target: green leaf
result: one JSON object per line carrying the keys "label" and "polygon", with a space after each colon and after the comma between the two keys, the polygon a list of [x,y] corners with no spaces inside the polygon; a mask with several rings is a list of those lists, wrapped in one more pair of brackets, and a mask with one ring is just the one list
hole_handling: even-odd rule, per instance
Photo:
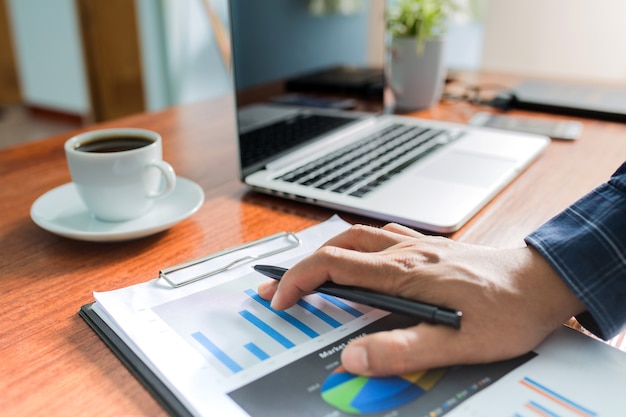
{"label": "green leaf", "polygon": [[448,19],[453,12],[458,10],[458,6],[454,0],[399,0],[392,3],[388,9],[386,19],[387,28],[390,34],[394,37],[415,37],[418,44],[418,51],[423,49],[423,44],[425,40],[440,37],[444,34],[447,28]]}

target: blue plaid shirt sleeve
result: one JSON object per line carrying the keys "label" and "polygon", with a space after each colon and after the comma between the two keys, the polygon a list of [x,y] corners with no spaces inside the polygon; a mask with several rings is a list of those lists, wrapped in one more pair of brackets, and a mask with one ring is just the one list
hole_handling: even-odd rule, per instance
{"label": "blue plaid shirt sleeve", "polygon": [[538,250],[557,272],[573,292],[587,308],[586,312],[576,317],[580,324],[601,338],[609,339],[626,328],[626,163],[625,161],[608,182],[598,187],[525,238],[526,243]]}

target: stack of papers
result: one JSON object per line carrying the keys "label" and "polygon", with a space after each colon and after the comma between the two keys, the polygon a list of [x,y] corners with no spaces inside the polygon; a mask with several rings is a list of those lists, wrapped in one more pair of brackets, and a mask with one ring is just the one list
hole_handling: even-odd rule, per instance
{"label": "stack of papers", "polygon": [[[254,271],[250,262],[179,288],[174,288],[161,279],[113,291],[95,294],[96,303],[82,308],[81,314],[166,408],[171,414],[201,416],[302,416],[335,417],[353,415],[394,416],[615,416],[624,414],[623,394],[626,390],[626,354],[601,342],[565,327],[558,330],[533,352],[511,360],[486,365],[458,366],[387,378],[364,378],[345,373],[340,365],[340,353],[350,340],[381,330],[415,325],[415,320],[317,293],[309,295],[285,312],[274,311],[256,292],[257,285],[268,279]],[[264,259],[263,263],[288,267],[317,248],[330,237],[349,227],[348,223],[336,217],[297,234],[302,243],[297,247]]]}

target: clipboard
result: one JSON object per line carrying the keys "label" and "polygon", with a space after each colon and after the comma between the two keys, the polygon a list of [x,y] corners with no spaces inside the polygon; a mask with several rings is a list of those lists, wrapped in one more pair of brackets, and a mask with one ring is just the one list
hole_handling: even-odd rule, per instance
{"label": "clipboard", "polygon": [[276,234],[224,250],[211,255],[178,265],[159,270],[159,277],[175,288],[190,284],[247,263],[272,256],[296,248],[302,243],[294,232],[281,232]]}
{"label": "clipboard", "polygon": [[159,378],[105,322],[95,311],[93,307],[95,303],[90,303],[81,307],[79,311],[79,315],[95,332],[126,367],[139,381],[148,391],[151,395],[165,410],[169,415],[177,417],[191,417],[193,416],[183,404],[166,385]]}
{"label": "clipboard", "polygon": [[[223,250],[210,255],[177,265],[159,270],[159,276],[173,288],[178,288],[221,273],[248,263],[294,249],[301,245],[301,239],[293,232],[281,232]],[[160,378],[137,355],[127,344],[100,316],[94,308],[95,302],[81,306],[79,315],[96,333],[127,368],[140,382],[170,415],[178,417],[192,417],[193,415]]]}
{"label": "clipboard", "polygon": [[[253,289],[262,279],[251,274],[244,265],[259,256],[280,250],[285,252],[267,260],[274,265],[290,264],[311,253],[331,237],[350,227],[346,222],[330,220],[299,232],[297,241],[287,234],[275,235],[217,253],[173,269],[197,272],[198,265],[206,273],[223,270],[221,274],[176,288],[160,278],[123,288],[94,294],[96,302],[81,307],[79,314],[166,411],[172,416],[211,415],[227,415],[226,410],[238,416],[274,416],[280,411],[292,414],[294,409],[318,410],[321,416],[340,409],[324,400],[321,388],[337,365],[337,354],[342,346],[365,334],[415,325],[415,320],[359,305],[339,306],[315,293],[306,297],[303,306],[293,306],[291,313],[303,321],[271,320],[264,313],[267,305]],[[444,399],[449,408],[467,400],[467,405],[477,410],[491,410],[498,404],[498,414],[512,415],[527,404],[533,391],[520,389],[519,375],[531,378],[597,413],[592,415],[614,415],[624,408],[620,395],[626,388],[626,355],[572,329],[561,328],[534,350],[520,357],[495,363],[452,367],[430,392],[435,407]],[[400,406],[406,415],[426,415],[434,408],[420,399]],[[257,334],[252,317],[266,324],[269,332]],[[481,387],[492,387],[483,395],[477,395],[476,381],[489,381]],[[282,345],[284,336],[299,336],[294,346]],[[228,323],[232,331],[223,332],[222,323]],[[316,395],[311,395],[310,386],[320,387]],[[266,358],[255,355],[260,352],[268,354]],[[229,367],[231,359],[239,368]],[[459,392],[469,393],[459,400]],[[597,381],[602,381],[602,390],[598,389]]]}

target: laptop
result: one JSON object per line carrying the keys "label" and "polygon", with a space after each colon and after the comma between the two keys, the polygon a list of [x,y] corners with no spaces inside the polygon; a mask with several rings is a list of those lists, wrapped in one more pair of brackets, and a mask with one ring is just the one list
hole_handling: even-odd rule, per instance
{"label": "laptop", "polygon": [[539,111],[620,122],[626,122],[626,88],[619,86],[601,85],[589,83],[536,80],[526,80],[515,87],[512,92],[511,107],[522,109]]}
{"label": "laptop", "polygon": [[[268,0],[257,2],[230,0],[233,67],[240,173],[242,181],[257,191],[438,233],[450,233],[458,229],[529,165],[549,143],[549,139],[542,136],[419,119],[389,113],[388,93],[383,93],[384,51],[384,11],[379,1],[359,1],[360,7],[347,13],[329,13],[320,15],[310,10],[306,1]],[[372,86],[357,89],[327,88],[320,95],[308,85],[302,92],[294,89],[313,74],[345,74],[347,68],[358,74],[367,74]],[[356,103],[350,110],[333,104],[346,100]],[[371,77],[372,71],[380,73],[380,77]]]}

